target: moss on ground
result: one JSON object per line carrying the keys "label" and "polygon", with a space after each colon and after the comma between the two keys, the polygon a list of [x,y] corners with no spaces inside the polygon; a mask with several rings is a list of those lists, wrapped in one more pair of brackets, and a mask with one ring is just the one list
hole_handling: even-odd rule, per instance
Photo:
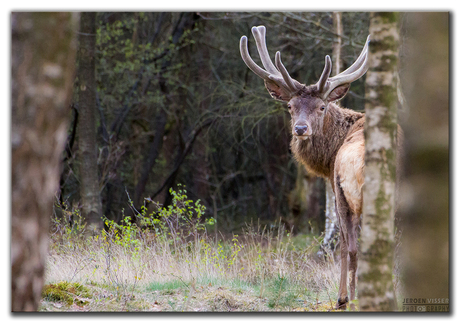
{"label": "moss on ground", "polygon": [[65,281],[54,284],[49,284],[45,285],[43,289],[42,296],[45,300],[52,302],[56,302],[63,303],[69,306],[75,304],[79,306],[83,306],[88,304],[88,301],[83,298],[90,298],[91,294],[88,288],[78,283],[72,283]]}

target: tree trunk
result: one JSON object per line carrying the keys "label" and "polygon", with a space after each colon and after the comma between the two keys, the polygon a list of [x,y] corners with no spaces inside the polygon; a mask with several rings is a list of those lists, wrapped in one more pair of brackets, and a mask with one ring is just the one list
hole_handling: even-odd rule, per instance
{"label": "tree trunk", "polygon": [[[407,27],[406,47],[402,80],[407,89],[408,97],[409,117],[405,123],[406,163],[400,210],[403,228],[402,235],[402,252],[401,259],[403,291],[403,310],[417,310],[418,306],[410,306],[410,299],[424,299],[430,306],[430,300],[437,300],[437,310],[448,311],[449,297],[449,13],[445,12],[425,13],[406,13],[404,22]],[[428,311],[430,307],[424,307]]]}
{"label": "tree trunk", "polygon": [[48,245],[49,219],[52,213],[53,200],[58,189],[62,154],[67,134],[70,97],[74,75],[76,39],[74,33],[76,23],[75,14],[67,13],[37,13],[15,12],[11,15],[12,33],[12,124],[11,135],[12,157],[12,222],[11,235],[12,295],[11,299],[12,311],[37,311],[42,292],[44,269]]}
{"label": "tree trunk", "polygon": [[82,214],[87,223],[91,227],[102,227],[102,206],[101,202],[97,160],[96,127],[96,93],[95,70],[96,17],[96,12],[85,12],[81,14],[80,23],[77,80],[78,102],[79,117],[78,128],[78,136],[80,167],[80,191],[82,207]]}
{"label": "tree trunk", "polygon": [[366,115],[365,134],[365,182],[363,190],[363,214],[360,249],[362,254],[360,258],[358,273],[359,306],[362,311],[390,311],[395,309],[395,295],[393,282],[394,226],[396,166],[397,134],[397,102],[396,79],[398,63],[398,50],[399,38],[397,13],[372,13],[370,23],[371,42],[369,46],[369,67],[366,80],[366,96],[367,100],[365,106]]}
{"label": "tree trunk", "polygon": [[324,227],[322,224],[326,221],[322,218],[324,205],[321,201],[325,199],[322,193],[324,190],[323,179],[308,173],[304,166],[299,164],[297,168],[297,176],[295,188],[290,193],[288,198],[289,208],[291,213],[292,219],[285,219],[285,223],[296,233],[302,232],[305,233],[311,233],[317,235],[323,231]]}
{"label": "tree trunk", "polygon": [[142,205],[144,205],[144,196],[145,188],[147,184],[149,178],[149,174],[156,163],[162,148],[165,129],[167,121],[167,116],[165,111],[161,107],[157,116],[151,123],[151,129],[155,129],[155,133],[153,137],[153,140],[149,140],[149,147],[147,155],[145,157],[140,177],[135,189],[134,201],[135,207],[139,210]]}
{"label": "tree trunk", "polygon": [[[324,254],[324,250],[328,250],[335,251],[337,242],[336,235],[338,232],[337,219],[335,211],[335,196],[330,181],[326,181],[326,192],[325,235],[321,248],[318,252],[319,257]],[[343,30],[342,17],[342,12],[333,12],[332,14],[334,31],[337,35],[333,47],[333,74],[336,75],[340,73],[342,69],[341,51]]]}
{"label": "tree trunk", "polygon": [[336,250],[340,250],[337,248],[338,242],[338,235],[339,229],[337,223],[337,218],[335,210],[335,196],[332,187],[331,183],[329,181],[325,181],[325,194],[326,198],[325,209],[325,224],[324,237],[323,242],[319,251],[318,252],[318,256],[324,256],[328,252],[332,252],[333,255]]}
{"label": "tree trunk", "polygon": [[341,50],[342,44],[343,27],[342,20],[342,13],[340,12],[334,12],[332,13],[333,23],[333,27],[334,31],[337,35],[333,46],[333,74],[335,75],[339,74],[342,70]]}

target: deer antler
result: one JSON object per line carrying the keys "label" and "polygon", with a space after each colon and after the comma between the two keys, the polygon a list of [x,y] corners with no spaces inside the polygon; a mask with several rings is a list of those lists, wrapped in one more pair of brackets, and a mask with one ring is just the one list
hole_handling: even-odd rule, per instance
{"label": "deer antler", "polygon": [[298,91],[302,86],[299,82],[292,78],[281,61],[280,52],[276,52],[275,61],[276,66],[272,63],[267,49],[265,39],[266,29],[263,25],[258,27],[252,27],[252,32],[255,39],[259,55],[265,70],[258,66],[251,58],[248,51],[248,41],[246,36],[242,36],[240,42],[240,50],[243,60],[246,64],[254,73],[268,82],[273,83],[282,88],[288,93],[292,94]]}
{"label": "deer antler", "polygon": [[329,78],[332,68],[332,64],[329,55],[326,55],[325,60],[325,66],[321,76],[319,80],[316,85],[323,99],[326,99],[332,90],[341,85],[353,82],[363,76],[366,72],[368,68],[367,64],[368,60],[368,46],[370,38],[370,34],[367,38],[366,43],[361,53],[355,62],[347,69],[341,73],[333,77]]}

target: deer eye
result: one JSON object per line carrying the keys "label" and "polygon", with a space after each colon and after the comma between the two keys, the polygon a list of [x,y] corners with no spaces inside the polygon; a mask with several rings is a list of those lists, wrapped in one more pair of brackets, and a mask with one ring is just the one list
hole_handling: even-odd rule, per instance
{"label": "deer eye", "polygon": [[287,107],[290,111],[291,109],[291,105],[289,104],[288,103]]}
{"label": "deer eye", "polygon": [[325,106],[321,106],[320,109],[320,111],[324,111],[325,110]]}

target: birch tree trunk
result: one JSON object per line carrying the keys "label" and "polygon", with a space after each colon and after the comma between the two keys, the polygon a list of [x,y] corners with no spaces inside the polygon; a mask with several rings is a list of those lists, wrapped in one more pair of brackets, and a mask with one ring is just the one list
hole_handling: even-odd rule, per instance
{"label": "birch tree trunk", "polygon": [[332,187],[331,183],[329,181],[325,181],[326,196],[325,211],[325,226],[324,239],[321,247],[318,253],[319,256],[323,256],[325,252],[331,252],[333,255],[336,249],[337,250],[338,239],[337,232],[338,234],[337,218],[335,210],[335,196]]}
{"label": "birch tree trunk", "polygon": [[394,240],[394,226],[397,132],[397,102],[396,79],[398,63],[398,46],[399,42],[398,23],[398,13],[371,13],[370,25],[371,41],[369,47],[369,68],[366,79],[366,96],[367,100],[365,106],[366,115],[365,134],[365,182],[363,190],[363,214],[360,246],[361,254],[358,271],[358,284],[359,306],[361,311],[391,311],[395,309],[395,294],[392,276],[393,272]]}
{"label": "birch tree trunk", "polygon": [[74,77],[76,38],[74,32],[76,25],[75,13],[39,13],[13,12],[11,16],[12,38],[12,126],[11,130],[12,164],[11,277],[12,294],[11,301],[12,311],[36,311],[40,302],[43,283],[44,269],[48,245],[49,221],[52,214],[53,200],[58,189],[62,154],[67,135],[68,117],[70,112],[69,105]]}
{"label": "birch tree trunk", "polygon": [[335,41],[333,47],[333,75],[336,75],[340,73],[342,69],[342,63],[341,54],[342,40],[343,30],[342,17],[342,13],[340,12],[334,12],[332,13],[333,23],[333,28],[337,36],[335,37]]}
{"label": "birch tree trunk", "polygon": [[96,93],[95,70],[96,19],[96,12],[82,12],[80,20],[79,47],[78,52],[77,88],[78,94],[78,108],[79,112],[78,133],[79,156],[80,162],[80,192],[82,204],[82,214],[88,224],[92,227],[102,227],[102,206],[101,202],[97,160],[96,129]]}
{"label": "birch tree trunk", "polygon": [[[335,209],[335,196],[330,181],[325,181],[326,192],[325,193],[326,197],[325,210],[325,234],[323,242],[318,254],[320,256],[324,255],[324,251],[330,250],[334,252],[337,246],[337,239],[334,239],[338,231],[337,220]],[[340,73],[342,68],[341,52],[343,28],[342,19],[342,12],[332,12],[333,25],[333,29],[338,36],[336,36],[333,46],[333,75],[336,75]]]}

